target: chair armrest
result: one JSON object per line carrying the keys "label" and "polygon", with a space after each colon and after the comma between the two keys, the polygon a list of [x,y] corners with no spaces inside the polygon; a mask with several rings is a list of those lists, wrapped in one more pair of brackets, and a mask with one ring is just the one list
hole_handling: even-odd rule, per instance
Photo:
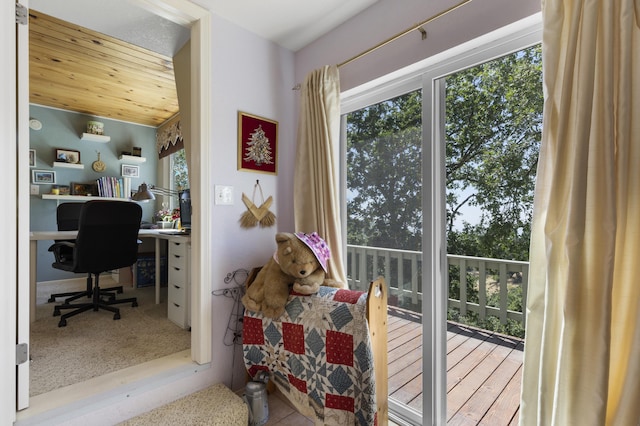
{"label": "chair armrest", "polygon": [[63,247],[73,251],[75,247],[75,243],[70,241],[58,241],[49,247],[48,250],[49,252],[53,252],[56,262],[57,263],[62,263],[66,260],[62,253]]}
{"label": "chair armrest", "polygon": [[67,247],[72,249],[75,247],[75,243],[67,241],[61,241],[55,243],[48,248],[48,251],[54,251],[58,250],[62,247]]}

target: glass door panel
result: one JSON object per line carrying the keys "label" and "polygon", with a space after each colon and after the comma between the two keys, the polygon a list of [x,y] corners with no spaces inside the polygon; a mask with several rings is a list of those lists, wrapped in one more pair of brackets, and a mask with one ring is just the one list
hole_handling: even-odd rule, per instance
{"label": "glass door panel", "polygon": [[388,382],[390,409],[407,418],[420,418],[422,410],[422,223],[422,90],[416,90],[346,114],[347,202],[347,273],[350,288],[366,291],[369,282],[379,276],[383,276],[389,288],[388,307]]}
{"label": "glass door panel", "polygon": [[447,422],[453,424],[490,424],[498,426],[517,423],[524,338],[524,311],[528,269],[528,254],[535,179],[541,137],[543,104],[541,46],[536,45],[479,65],[453,73],[444,78],[445,90],[446,189],[448,290],[447,367]]}

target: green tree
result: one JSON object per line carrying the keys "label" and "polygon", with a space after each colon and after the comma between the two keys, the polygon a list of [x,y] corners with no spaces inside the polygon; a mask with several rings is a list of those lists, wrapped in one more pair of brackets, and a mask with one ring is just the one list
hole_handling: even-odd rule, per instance
{"label": "green tree", "polygon": [[[541,49],[538,45],[446,77],[445,99],[447,252],[451,254],[519,260],[528,260],[528,256],[535,176],[541,135],[543,99]],[[347,115],[347,229],[348,244],[421,251],[423,213],[422,208],[422,95],[419,90],[356,111]],[[492,316],[482,321],[473,311],[462,317],[457,309],[449,309],[449,319],[521,337],[525,334],[521,324],[510,320],[505,326]],[[449,267],[449,293],[454,299],[460,296],[461,274],[465,274],[467,300],[479,302],[479,286],[477,274]],[[508,309],[522,311],[522,287],[515,285],[508,292]],[[410,266],[391,263],[391,277],[402,266],[405,278],[411,275]],[[487,294],[489,305],[498,305],[499,293]],[[470,206],[479,214],[474,221],[466,215]],[[374,275],[384,271],[371,271]]]}
{"label": "green tree", "polygon": [[[446,195],[448,252],[454,254],[512,259],[527,260],[534,187],[542,122],[542,78],[541,49],[538,45],[446,77]],[[422,212],[421,184],[422,152],[422,91],[415,91],[356,111],[347,115],[347,179],[348,243],[398,249],[421,250]],[[465,221],[462,215],[465,206],[472,206],[480,212],[476,222]]]}
{"label": "green tree", "polygon": [[185,149],[181,149],[176,152],[172,155],[172,170],[174,187],[177,190],[189,189],[188,170],[186,160],[186,153]]}
{"label": "green tree", "polygon": [[[446,118],[447,186],[448,252],[464,255],[523,260],[528,260],[529,241],[535,179],[541,135],[543,102],[541,49],[539,45],[446,77]],[[461,227],[454,227],[465,205],[473,206],[481,213],[478,222],[473,224],[463,220]]]}
{"label": "green tree", "polygon": [[421,250],[422,221],[421,194],[421,91],[416,91],[351,113],[347,119],[347,160],[349,165],[347,173],[348,189],[347,209],[348,213],[348,244],[365,245],[388,248],[415,250]]}

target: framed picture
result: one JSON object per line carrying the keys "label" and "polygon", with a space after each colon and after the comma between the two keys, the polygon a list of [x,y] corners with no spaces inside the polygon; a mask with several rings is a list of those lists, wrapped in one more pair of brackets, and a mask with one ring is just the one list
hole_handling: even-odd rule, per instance
{"label": "framed picture", "polygon": [[278,123],[275,121],[238,111],[238,170],[252,171],[256,172],[272,174],[277,174],[277,145]]}
{"label": "framed picture", "polygon": [[34,149],[30,149],[29,152],[29,165],[30,167],[34,167],[36,164],[36,150]]}
{"label": "framed picture", "polygon": [[59,195],[70,195],[70,186],[68,185],[58,185],[59,193]]}
{"label": "framed picture", "polygon": [[84,183],[70,182],[70,195],[81,195],[85,196],[90,195],[98,195],[97,184],[93,183]]}
{"label": "framed picture", "polygon": [[121,175],[124,177],[139,177],[139,166],[133,165],[127,165],[123,164],[121,167]]}
{"label": "framed picture", "polygon": [[80,153],[79,151],[63,149],[56,149],[56,153],[55,160],[56,162],[60,162],[74,164],[80,164]]}
{"label": "framed picture", "polygon": [[32,183],[37,184],[56,184],[56,174],[54,171],[46,170],[32,170]]}

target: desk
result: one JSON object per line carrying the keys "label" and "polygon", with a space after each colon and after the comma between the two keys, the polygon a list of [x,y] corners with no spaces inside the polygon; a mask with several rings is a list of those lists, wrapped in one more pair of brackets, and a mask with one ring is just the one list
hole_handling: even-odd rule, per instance
{"label": "desk", "polygon": [[[36,294],[37,272],[37,241],[44,240],[72,240],[76,238],[78,231],[40,231],[30,232],[30,296],[31,306],[30,315],[32,323],[35,319]],[[139,229],[138,238],[155,238],[155,298],[156,304],[160,303],[161,274],[160,271],[160,241],[163,240],[185,242],[190,242],[190,235],[176,235],[174,230],[150,229]]]}

